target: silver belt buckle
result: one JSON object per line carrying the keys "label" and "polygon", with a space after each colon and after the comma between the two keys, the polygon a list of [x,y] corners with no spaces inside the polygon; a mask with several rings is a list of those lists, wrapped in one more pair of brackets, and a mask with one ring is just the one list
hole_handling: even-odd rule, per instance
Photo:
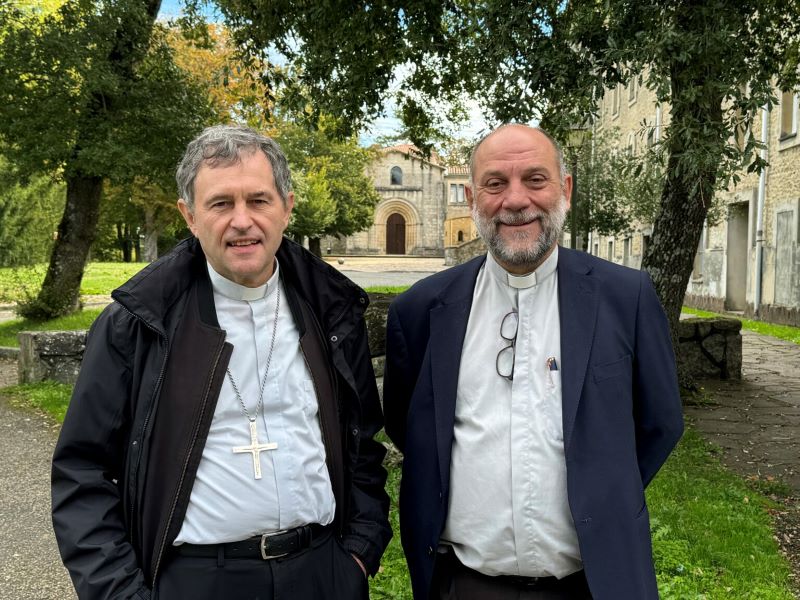
{"label": "silver belt buckle", "polygon": [[282,557],[287,555],[289,553],[284,553],[275,555],[271,555],[267,553],[267,539],[287,532],[282,530],[277,532],[270,533],[266,533],[261,535],[260,547],[261,556],[263,560],[268,560]]}

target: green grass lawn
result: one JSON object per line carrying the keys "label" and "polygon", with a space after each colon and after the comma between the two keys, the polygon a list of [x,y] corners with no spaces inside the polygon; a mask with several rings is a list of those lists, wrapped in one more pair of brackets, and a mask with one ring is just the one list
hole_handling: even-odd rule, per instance
{"label": "green grass lawn", "polygon": [[0,323],[0,347],[18,347],[17,333],[21,331],[71,331],[88,329],[94,320],[100,313],[102,309],[87,309],[68,316],[42,322],[25,319],[16,319]]}
{"label": "green grass lawn", "polygon": [[[145,267],[148,263],[126,263],[92,262],[87,265],[82,281],[80,293],[86,295],[108,294],[140,270]],[[34,296],[38,292],[46,272],[46,265],[37,265],[31,267],[9,268],[0,268],[0,304],[12,304]]]}
{"label": "green grass lawn", "polygon": [[[774,324],[761,321],[740,318],[736,316],[742,323],[742,328],[748,330],[761,334],[770,336],[792,342],[796,344],[800,344],[800,328],[791,326]],[[711,312],[683,306],[682,312],[688,314],[699,317],[708,317],[727,316]]]}

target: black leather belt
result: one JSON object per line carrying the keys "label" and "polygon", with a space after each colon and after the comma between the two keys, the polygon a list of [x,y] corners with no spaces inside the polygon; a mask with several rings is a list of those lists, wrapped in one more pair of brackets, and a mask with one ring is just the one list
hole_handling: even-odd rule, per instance
{"label": "black leather belt", "polygon": [[329,526],[324,526],[317,524],[312,524],[284,531],[275,532],[252,537],[242,541],[220,544],[199,545],[191,544],[181,544],[175,548],[178,555],[190,557],[197,557],[218,558],[221,551],[224,558],[231,559],[259,558],[266,560],[283,557],[306,548],[316,539],[333,528]]}
{"label": "black leather belt", "polygon": [[551,590],[555,589],[568,588],[577,583],[583,583],[585,580],[585,575],[582,570],[560,579],[554,576],[538,577],[532,577],[505,575],[497,576],[495,579],[506,582],[518,588],[530,590]]}

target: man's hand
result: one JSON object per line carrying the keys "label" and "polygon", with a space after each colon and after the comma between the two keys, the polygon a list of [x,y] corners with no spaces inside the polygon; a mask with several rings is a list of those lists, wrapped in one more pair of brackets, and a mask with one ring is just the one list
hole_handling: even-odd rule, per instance
{"label": "man's hand", "polygon": [[365,577],[366,579],[367,575],[366,568],[362,562],[356,555],[351,553],[351,555],[353,558],[357,563]]}

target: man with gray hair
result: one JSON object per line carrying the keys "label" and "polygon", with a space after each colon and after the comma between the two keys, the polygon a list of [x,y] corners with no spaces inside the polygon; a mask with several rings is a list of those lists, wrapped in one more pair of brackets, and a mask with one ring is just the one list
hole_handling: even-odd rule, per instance
{"label": "man with gray hair", "polygon": [[558,246],[572,185],[556,142],[541,129],[508,124],[488,134],[473,150],[468,201],[479,232],[488,247],[488,254],[421,281],[393,302],[388,316],[384,398],[387,433],[404,454],[400,509],[401,534],[416,599],[467,600],[657,600],[644,490],[679,439],[683,427],[673,351],[666,318],[647,274]]}
{"label": "man with gray hair", "polygon": [[114,301],[92,325],[82,366],[52,461],[53,522],[61,554],[81,600],[141,599],[244,600],[340,600],[368,598],[367,575],[374,575],[391,534],[383,466],[384,447],[372,438],[383,422],[363,317],[369,296],[344,276],[284,236],[294,203],[287,160],[276,142],[244,126],[209,127],[189,145],[177,171],[179,209],[193,235],[112,293]]}

